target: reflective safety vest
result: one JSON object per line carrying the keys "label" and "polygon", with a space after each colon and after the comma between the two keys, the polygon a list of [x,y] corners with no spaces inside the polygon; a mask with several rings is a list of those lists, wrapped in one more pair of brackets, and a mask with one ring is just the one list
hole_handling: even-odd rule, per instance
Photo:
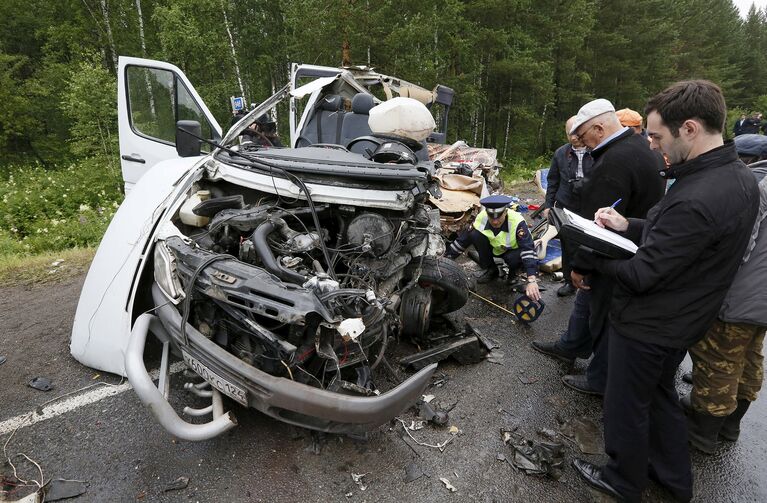
{"label": "reflective safety vest", "polygon": [[482,212],[478,214],[473,224],[473,227],[487,237],[490,243],[494,255],[499,256],[506,252],[509,249],[515,249],[518,247],[516,235],[516,229],[520,222],[524,221],[524,217],[519,213],[511,209],[507,209],[507,226],[510,231],[502,231],[495,235],[491,229],[486,229],[488,218],[487,212],[483,210]]}

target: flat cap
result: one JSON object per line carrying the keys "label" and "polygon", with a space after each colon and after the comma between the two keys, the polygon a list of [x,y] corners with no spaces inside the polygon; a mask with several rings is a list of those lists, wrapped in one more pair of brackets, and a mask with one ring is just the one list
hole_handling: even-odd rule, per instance
{"label": "flat cap", "polygon": [[615,112],[615,109],[612,103],[608,100],[600,98],[589,102],[582,106],[578,112],[575,120],[568,134],[574,134],[578,128],[586,122],[598,116],[608,112]]}

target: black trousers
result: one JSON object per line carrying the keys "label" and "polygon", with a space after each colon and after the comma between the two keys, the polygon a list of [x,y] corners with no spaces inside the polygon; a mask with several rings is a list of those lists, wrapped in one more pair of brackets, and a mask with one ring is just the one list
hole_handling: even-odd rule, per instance
{"label": "black trousers", "polygon": [[[480,267],[484,269],[488,269],[492,267],[496,267],[491,245],[487,237],[475,229],[471,229],[469,233],[470,242],[475,248],[478,254]],[[522,266],[521,253],[521,248],[507,250],[503,255],[498,258],[502,258],[509,268],[509,274],[512,275]]]}
{"label": "black trousers", "polygon": [[685,350],[650,344],[621,336],[610,326],[608,354],[608,376],[604,406],[604,427],[606,452],[610,458],[603,472],[604,478],[629,501],[640,501],[642,492],[647,484],[649,472],[680,500],[690,500],[693,491],[691,465],[687,441],[687,423],[674,384],[675,373],[685,354]]}

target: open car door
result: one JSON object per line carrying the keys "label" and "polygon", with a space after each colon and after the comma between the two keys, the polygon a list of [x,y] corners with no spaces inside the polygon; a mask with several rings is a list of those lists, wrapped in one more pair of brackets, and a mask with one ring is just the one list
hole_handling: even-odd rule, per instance
{"label": "open car door", "polygon": [[180,69],[170,63],[131,57],[120,57],[118,69],[118,118],[121,164],[126,195],[141,176],[159,162],[179,157],[175,143],[177,120],[193,120],[200,123],[203,137],[218,141],[222,134],[221,128],[194,88]]}

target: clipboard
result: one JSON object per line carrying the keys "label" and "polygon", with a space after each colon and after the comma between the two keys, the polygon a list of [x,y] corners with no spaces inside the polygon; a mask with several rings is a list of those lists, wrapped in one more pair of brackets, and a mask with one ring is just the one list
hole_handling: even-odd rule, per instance
{"label": "clipboard", "polygon": [[592,221],[584,218],[566,209],[552,208],[549,215],[561,238],[568,240],[590,249],[607,258],[616,259],[627,259],[635,255],[638,248],[635,243],[616,233],[598,226]]}

